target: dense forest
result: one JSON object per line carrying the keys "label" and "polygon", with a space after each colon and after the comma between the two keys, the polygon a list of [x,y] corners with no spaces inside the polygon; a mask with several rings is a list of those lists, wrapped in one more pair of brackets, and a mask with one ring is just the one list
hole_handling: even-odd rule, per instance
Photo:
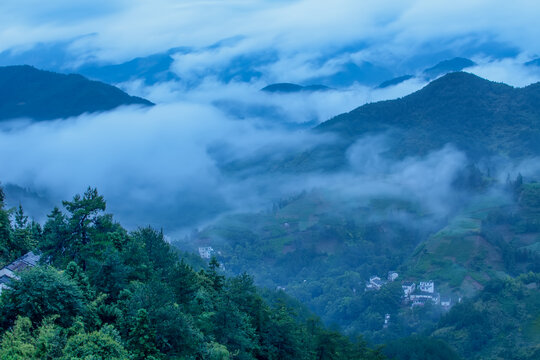
{"label": "dense forest", "polygon": [[[444,313],[432,306],[400,311],[401,288],[398,282],[389,283],[377,292],[361,292],[360,296],[332,305],[344,307],[340,316],[351,316],[370,335],[368,341],[384,342],[383,346],[370,344],[360,336],[346,336],[336,330],[330,330],[311,312],[283,291],[257,288],[248,273],[226,277],[222,266],[214,256],[208,262],[193,254],[182,252],[168,243],[161,231],[145,226],[129,233],[107,213],[105,199],[90,187],[85,193],[63,203],[64,209],[54,208],[43,226],[29,219],[21,207],[5,209],[4,193],[0,191],[0,224],[1,266],[5,266],[29,251],[42,255],[40,263],[17,273],[18,277],[5,284],[0,297],[0,359],[404,359],[470,359],[497,358],[534,360],[539,354],[540,275],[535,268],[524,269],[516,252],[506,266],[523,275],[489,280],[481,291]],[[515,215],[513,219],[517,227],[536,230],[536,218],[530,216],[537,208],[537,184],[517,184],[521,216]],[[392,312],[393,321],[383,333],[379,318],[390,307],[400,310]],[[343,291],[338,282],[322,276],[318,286],[332,286],[334,291]],[[494,213],[486,221],[491,227],[509,221]],[[297,288],[290,293],[301,299]]]}
{"label": "dense forest", "polygon": [[[196,246],[212,246],[230,275],[250,271],[258,285],[280,289],[305,304],[328,324],[334,324],[348,335],[362,334],[365,339],[376,344],[386,344],[384,352],[393,357],[401,358],[395,349],[421,348],[429,341],[441,340],[451,349],[464,358],[495,358],[504,352],[515,354],[515,359],[534,359],[538,346],[540,304],[533,299],[540,298],[538,278],[540,259],[538,251],[540,203],[540,184],[531,180],[524,181],[521,175],[497,185],[494,192],[494,179],[476,169],[456,180],[455,187],[467,187],[463,203],[447,217],[437,221],[418,204],[398,198],[374,198],[364,203],[323,191],[306,192],[278,202],[269,211],[230,215],[177,243],[180,248],[196,251]],[[435,282],[436,291],[450,302],[449,306],[428,303],[414,307],[404,302],[402,285],[404,281],[425,281],[429,279]],[[482,323],[487,335],[481,339],[474,335],[476,320],[464,320],[467,325],[455,325],[456,319],[468,317],[473,306],[484,319]],[[366,284],[371,276],[378,275],[384,278],[389,271],[397,271],[399,278],[382,286],[378,291],[367,291]],[[514,329],[509,339],[502,339],[505,330]],[[528,331],[517,331],[520,323]],[[519,287],[517,294],[508,290]],[[424,353],[425,359],[434,356]]]}
{"label": "dense forest", "polygon": [[40,252],[41,264],[18,273],[19,278],[9,282],[0,297],[0,325],[2,333],[0,345],[0,359],[296,359],[384,359],[381,349],[371,350],[361,338],[352,341],[338,332],[326,329],[316,317],[310,315],[282,292],[266,294],[255,287],[252,278],[247,274],[227,278],[222,274],[219,263],[213,258],[207,265],[192,256],[178,252],[167,243],[162,232],[148,227],[128,232],[105,211],[106,203],[96,190],[89,188],[85,193],[63,203],[65,210],[53,209],[43,227],[27,218],[22,209],[5,209],[4,194],[0,191],[0,260],[4,266],[29,251]]}

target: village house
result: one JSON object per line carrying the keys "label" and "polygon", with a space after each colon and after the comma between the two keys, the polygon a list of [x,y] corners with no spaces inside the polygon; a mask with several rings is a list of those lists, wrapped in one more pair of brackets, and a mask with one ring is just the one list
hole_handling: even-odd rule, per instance
{"label": "village house", "polygon": [[211,258],[213,253],[214,253],[214,249],[213,248],[208,246],[209,247],[199,247],[198,249],[200,257],[204,259],[209,259]]}
{"label": "village house", "polygon": [[422,291],[419,287],[418,289],[409,295],[409,299],[414,302],[413,303],[413,307],[415,304],[424,304],[428,301],[430,301],[434,304],[439,304],[440,300],[440,297],[438,293],[434,293]]}
{"label": "village house", "polygon": [[440,303],[442,307],[447,308],[447,309],[451,307],[452,304],[451,299],[451,298],[444,297],[443,299],[442,297]]}
{"label": "village house", "polygon": [[40,255],[38,255],[32,252],[29,252],[11,263],[0,270],[0,295],[3,290],[8,288],[11,281],[19,279],[17,273],[24,270],[28,268],[35,267],[38,263],[40,259]]}
{"label": "village house", "polygon": [[416,284],[413,282],[406,281],[402,283],[402,287],[404,294],[404,298],[408,298],[411,293],[416,290]]}
{"label": "village house", "polygon": [[379,290],[386,282],[382,280],[381,279],[380,277],[376,276],[371,276],[368,283],[366,285],[366,290]]}
{"label": "village house", "polygon": [[424,282],[420,282],[419,285],[419,290],[423,292],[430,293],[434,293],[435,289],[434,283],[431,279],[430,281]]}
{"label": "village house", "polygon": [[397,272],[393,271],[389,271],[388,274],[388,281],[392,282],[395,281],[398,277],[399,276]]}
{"label": "village house", "polygon": [[383,328],[387,329],[390,321],[390,315],[391,314],[387,313],[386,312],[383,326]]}

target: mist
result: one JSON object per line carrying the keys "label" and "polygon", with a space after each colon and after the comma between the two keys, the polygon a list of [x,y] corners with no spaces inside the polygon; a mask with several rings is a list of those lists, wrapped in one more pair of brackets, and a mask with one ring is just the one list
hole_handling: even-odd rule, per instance
{"label": "mist", "polygon": [[[285,114],[299,115],[275,119],[271,113],[265,117],[235,116],[218,105],[209,88],[188,94],[162,90],[170,84],[143,90],[170,100],[151,108],[125,107],[101,114],[86,114],[75,118],[35,123],[22,120],[5,125],[0,132],[0,150],[4,155],[0,161],[2,182],[30,189],[46,200],[43,204],[56,205],[91,186],[98,188],[108,201],[108,211],[129,228],[150,224],[171,233],[181,233],[202,226],[223,215],[236,212],[252,212],[267,209],[276,201],[306,191],[326,191],[362,204],[376,197],[400,198],[420,204],[425,211],[437,218],[446,217],[463,197],[452,185],[457,176],[469,163],[465,154],[450,145],[422,157],[412,157],[397,161],[384,157],[392,138],[384,134],[362,138],[350,147],[347,154],[349,166],[337,172],[296,172],[266,169],[292,154],[300,154],[322,144],[338,140],[329,134],[315,134],[307,127],[291,127],[295,122],[315,118],[317,123],[332,113],[331,106],[312,109],[309,101],[317,102],[319,96],[332,97],[340,94],[276,95],[254,91],[251,98],[246,94],[259,87],[241,85],[229,93],[231,97],[241,99],[247,104],[261,104],[267,100]],[[536,159],[500,166],[501,180],[507,172],[532,174],[538,170]],[[27,203],[33,217],[41,221],[51,208],[36,208],[30,198],[19,195],[18,199],[8,199],[11,206]],[[361,102],[378,95],[359,92],[350,98],[351,104],[339,104],[334,111],[341,111],[340,106],[350,106],[355,100]],[[223,165],[231,162],[240,164],[238,169],[226,169]],[[391,89],[386,95],[391,97],[395,89]]]}
{"label": "mist", "polygon": [[[359,201],[382,196],[403,197],[419,203],[435,217],[445,217],[462,197],[452,185],[455,178],[470,163],[465,154],[450,144],[423,157],[389,160],[383,155],[391,138],[383,134],[360,139],[348,149],[347,168],[334,173],[284,171],[276,166],[281,160],[307,152],[322,144],[338,141],[330,134],[314,134],[311,129],[322,122],[367,103],[403,97],[427,85],[423,70],[453,56],[469,56],[477,65],[466,70],[493,81],[503,81],[514,86],[525,86],[540,80],[539,67],[523,65],[538,56],[536,15],[538,4],[526,0],[494,6],[489,1],[459,1],[446,5],[423,0],[391,1],[391,5],[370,1],[256,1],[205,2],[160,0],[151,4],[119,0],[104,2],[54,0],[44,5],[33,0],[3,2],[0,6],[0,64],[25,63],[59,71],[73,72],[88,64],[101,65],[117,64],[139,57],[171,51],[172,63],[169,69],[178,79],[149,85],[135,73],[130,81],[115,84],[129,93],[147,98],[158,105],[151,108],[125,107],[108,112],[38,123],[23,118],[3,123],[0,129],[0,180],[5,185],[14,184],[36,194],[7,200],[15,207],[20,200],[35,219],[43,220],[50,207],[92,186],[105,195],[109,211],[128,227],[151,224],[171,232],[201,226],[226,213],[263,210],[279,199],[306,190],[325,189]],[[327,91],[288,93],[267,93],[259,90],[275,82],[330,85]],[[517,164],[498,165],[495,177],[505,179],[508,173],[532,171],[537,159],[529,159]],[[414,75],[408,81],[378,89],[379,82],[407,74]],[[36,196],[43,201],[31,203]]]}

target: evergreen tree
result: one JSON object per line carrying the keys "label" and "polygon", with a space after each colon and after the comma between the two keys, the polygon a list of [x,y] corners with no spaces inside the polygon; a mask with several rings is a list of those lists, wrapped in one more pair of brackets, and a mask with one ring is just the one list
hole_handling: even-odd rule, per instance
{"label": "evergreen tree", "polygon": [[156,359],[157,353],[155,331],[151,327],[147,311],[144,309],[139,309],[133,326],[130,331],[128,343],[134,360],[143,360],[147,359],[149,360]]}
{"label": "evergreen tree", "polygon": [[11,235],[12,229],[8,211],[4,208],[5,204],[5,195],[3,190],[0,186],[0,262],[6,263],[11,259],[10,255],[11,251]]}

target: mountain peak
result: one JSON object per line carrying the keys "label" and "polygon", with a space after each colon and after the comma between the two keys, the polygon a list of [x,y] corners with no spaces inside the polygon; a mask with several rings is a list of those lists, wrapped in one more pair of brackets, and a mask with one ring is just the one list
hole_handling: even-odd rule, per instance
{"label": "mountain peak", "polygon": [[469,59],[460,57],[456,57],[454,58],[442,61],[430,68],[424,70],[424,74],[427,78],[432,79],[440,75],[447,73],[453,72],[457,72],[469,67],[475,66],[477,64]]}
{"label": "mountain peak", "polygon": [[460,93],[463,96],[467,96],[482,95],[482,93],[501,93],[510,91],[514,88],[504,83],[498,83],[487,80],[471,73],[459,71],[461,72],[452,72],[444,75],[428,84],[418,92],[411,95],[412,96],[420,94],[425,97],[429,92],[432,96],[441,95],[443,92],[446,96],[450,95],[459,96]]}
{"label": "mountain peak", "polygon": [[78,74],[63,74],[40,70],[28,65],[17,65],[0,67],[0,120],[26,117],[36,120],[45,120],[75,116],[88,113],[111,110],[119,106],[136,104],[146,106],[154,105],[147,100],[129,95],[116,87],[97,81],[92,81]]}
{"label": "mountain peak", "polygon": [[[366,135],[391,132],[392,136],[392,145],[387,155],[399,158],[422,155],[441,148],[447,144],[452,144],[474,159],[496,155],[514,158],[540,155],[540,146],[537,140],[540,136],[538,119],[540,119],[540,84],[518,89],[502,83],[493,82],[466,72],[454,72],[443,76],[433,81],[422,89],[402,98],[363,105],[348,113],[337,116],[319,125],[316,130],[337,133],[343,140],[340,148],[325,152],[335,155],[340,153],[345,154],[348,146]],[[344,162],[345,156],[340,159],[334,158],[330,162]]]}

